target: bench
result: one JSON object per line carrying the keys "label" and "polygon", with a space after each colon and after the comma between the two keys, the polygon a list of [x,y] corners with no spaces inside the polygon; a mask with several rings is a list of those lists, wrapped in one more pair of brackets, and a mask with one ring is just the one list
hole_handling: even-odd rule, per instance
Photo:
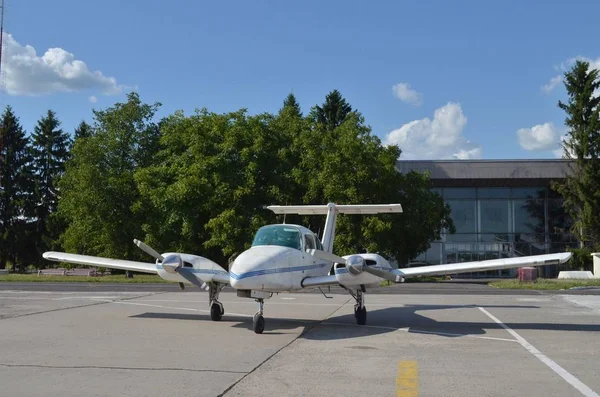
{"label": "bench", "polygon": [[63,268],[50,268],[46,269],[42,269],[38,270],[38,276],[43,275],[60,275],[64,276],[67,274],[67,270]]}

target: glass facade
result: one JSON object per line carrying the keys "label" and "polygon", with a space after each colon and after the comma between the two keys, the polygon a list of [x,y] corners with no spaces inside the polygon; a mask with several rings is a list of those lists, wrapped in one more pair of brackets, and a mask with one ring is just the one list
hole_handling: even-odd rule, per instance
{"label": "glass facade", "polygon": [[[564,212],[561,198],[548,188],[529,187],[495,188],[434,188],[451,208],[451,216],[457,229],[455,234],[443,233],[441,240],[433,243],[428,251],[420,255],[415,261],[431,264],[453,263],[560,252],[564,252],[568,247],[577,247],[576,238],[569,232],[571,225],[570,219]],[[466,274],[463,276],[480,277],[514,276],[515,269]],[[551,277],[559,270],[555,267],[547,266],[540,270],[540,276]]]}

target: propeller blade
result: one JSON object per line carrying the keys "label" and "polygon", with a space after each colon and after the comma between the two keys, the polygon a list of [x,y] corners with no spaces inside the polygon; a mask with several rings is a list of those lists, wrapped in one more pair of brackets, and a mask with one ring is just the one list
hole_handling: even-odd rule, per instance
{"label": "propeller blade", "polygon": [[152,248],[140,240],[135,239],[133,240],[135,244],[135,245],[148,254],[158,260],[163,261],[164,259],[165,258]]}
{"label": "propeller blade", "polygon": [[389,270],[376,269],[370,266],[364,266],[363,269],[364,271],[376,276],[384,279],[387,280],[398,283],[403,281],[402,277],[393,273],[391,269]]}
{"label": "propeller blade", "polygon": [[346,259],[343,258],[331,253],[324,251],[313,249],[308,251],[309,254],[315,257],[320,259],[325,260],[332,262],[344,264],[346,263]]}

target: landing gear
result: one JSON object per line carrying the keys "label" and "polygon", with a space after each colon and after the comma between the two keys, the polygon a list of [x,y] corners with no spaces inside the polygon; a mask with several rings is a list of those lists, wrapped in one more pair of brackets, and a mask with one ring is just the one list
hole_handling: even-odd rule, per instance
{"label": "landing gear", "polygon": [[210,307],[210,312],[211,320],[214,321],[220,321],[222,317],[223,313],[222,305],[218,303],[213,303]]}
{"label": "landing gear", "polygon": [[224,313],[224,309],[222,303],[218,301],[219,293],[223,287],[215,283],[210,283],[209,288],[209,295],[210,315],[212,321],[220,321]]}
{"label": "landing gear", "polygon": [[259,308],[258,312],[254,315],[253,320],[253,328],[255,333],[258,334],[262,334],[264,330],[265,325],[265,321],[263,315],[263,308],[264,300],[262,299],[257,299],[258,305],[259,303]]}
{"label": "landing gear", "polygon": [[349,290],[349,291],[356,301],[354,308],[354,312],[357,324],[360,325],[366,325],[367,319],[367,312],[366,308],[364,304],[364,293],[363,288],[356,290],[356,294]]}

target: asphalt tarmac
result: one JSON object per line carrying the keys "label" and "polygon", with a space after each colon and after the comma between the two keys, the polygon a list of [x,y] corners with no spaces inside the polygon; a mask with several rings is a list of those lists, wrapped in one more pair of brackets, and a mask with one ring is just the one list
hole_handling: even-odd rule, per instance
{"label": "asphalt tarmac", "polygon": [[[552,295],[556,294],[591,295],[600,295],[600,287],[557,291],[550,290],[546,291],[530,290],[508,290],[489,287],[484,280],[455,280],[453,281],[436,283],[420,282],[410,282],[384,287],[369,289],[368,294],[384,294],[388,295],[405,294],[422,294],[429,295],[433,294],[454,295],[513,295],[517,294],[524,295]],[[0,282],[0,292],[9,290],[63,292],[103,292],[118,291],[148,293],[181,292],[178,285],[173,283],[163,283],[151,284],[117,283],[113,284],[103,283],[86,283],[44,282],[34,283]],[[339,294],[348,295],[347,291],[339,287],[322,288],[328,294]],[[309,289],[300,293],[322,293],[317,289]],[[194,287],[187,287],[184,292],[198,292]],[[226,287],[224,291],[235,292],[232,288]]]}
{"label": "asphalt tarmac", "polygon": [[383,396],[597,396],[600,391],[598,356],[600,349],[600,296],[512,291],[508,294],[477,284],[407,284],[388,287],[366,297],[368,326],[356,326],[353,314],[353,299],[333,289],[328,300],[319,293],[278,294],[265,303],[266,330],[261,336],[252,332],[252,318],[257,304],[227,291],[220,296],[226,310],[222,322],[209,321],[207,293],[200,291],[161,290],[172,286],[124,285],[22,284],[2,283],[0,293],[0,396],[301,396],[369,395]]}

